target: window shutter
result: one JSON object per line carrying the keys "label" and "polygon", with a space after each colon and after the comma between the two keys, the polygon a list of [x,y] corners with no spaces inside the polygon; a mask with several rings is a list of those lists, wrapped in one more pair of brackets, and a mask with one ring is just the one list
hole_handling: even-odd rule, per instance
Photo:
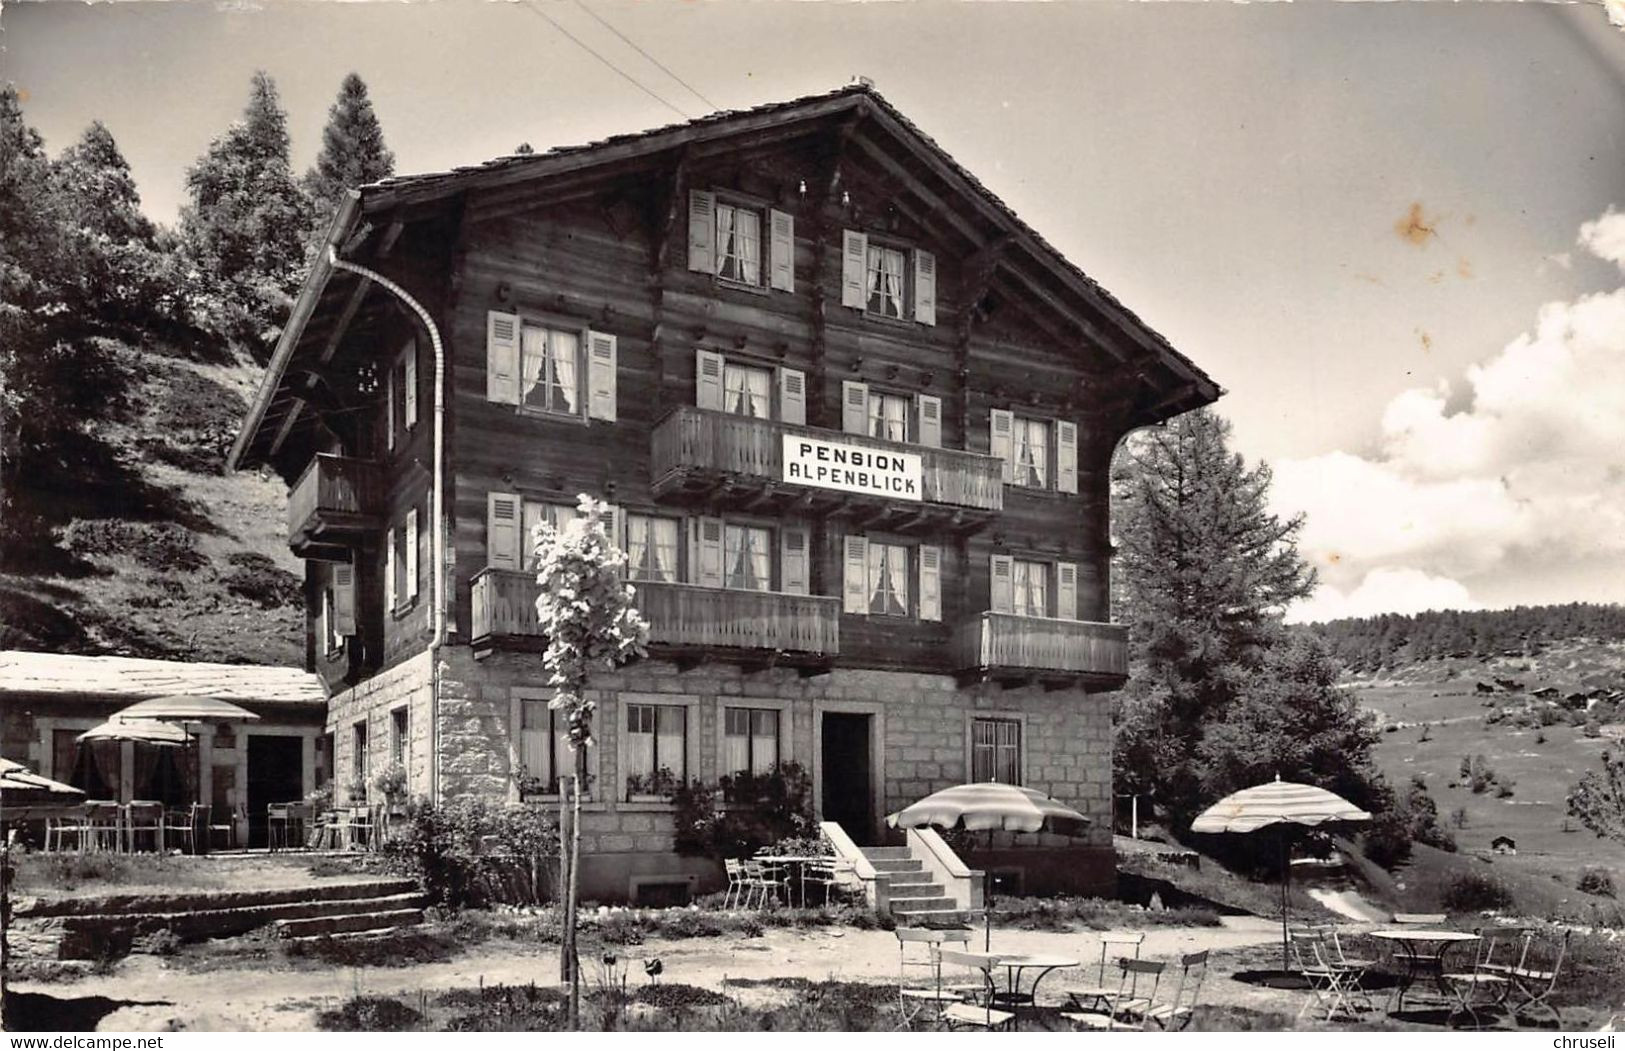
{"label": "window shutter", "polygon": [[387,369],[385,390],[386,398],[386,449],[394,450],[396,437],[395,388],[395,371],[392,366]]}
{"label": "window shutter", "polygon": [[865,284],[867,253],[867,239],[865,234],[847,229],[843,234],[842,286],[842,306],[862,309],[866,306]]}
{"label": "window shutter", "polygon": [[492,492],[488,496],[487,564],[491,568],[517,570],[522,565],[521,550],[521,502],[517,494]]}
{"label": "window shutter", "polygon": [[1013,611],[1013,557],[1006,555],[992,555],[990,561],[990,608],[993,613],[1009,613]]}
{"label": "window shutter", "polygon": [[1058,492],[1077,494],[1078,490],[1077,441],[1077,425],[1070,421],[1059,421],[1057,425],[1056,475]]}
{"label": "window shutter", "polygon": [[942,552],[940,547],[932,545],[923,545],[918,548],[919,568],[919,617],[923,620],[940,621],[942,618],[940,577]]}
{"label": "window shutter", "polygon": [[1061,562],[1056,564],[1057,583],[1056,588],[1056,609],[1055,616],[1060,619],[1077,620],[1077,563]]}
{"label": "window shutter", "polygon": [[404,411],[404,426],[408,431],[416,426],[418,415],[418,398],[417,351],[416,342],[411,342],[404,352],[404,389],[403,393]]}
{"label": "window shutter", "polygon": [[843,578],[844,612],[864,614],[868,609],[867,562],[867,541],[865,537],[848,535],[843,540]]}
{"label": "window shutter", "polygon": [[395,528],[390,528],[386,534],[385,552],[386,612],[393,611],[396,605],[397,599],[395,559]]}
{"label": "window shutter", "polygon": [[696,406],[701,409],[722,410],[724,404],[723,385],[724,359],[722,355],[711,351],[699,350],[696,353]]}
{"label": "window shutter", "polygon": [[612,421],[617,419],[617,337],[611,334],[589,330],[588,337],[589,352],[588,371],[588,402],[589,418]]}
{"label": "window shutter", "polygon": [[928,325],[936,325],[936,275],[935,258],[932,253],[917,249],[914,254],[915,295],[914,304],[914,316],[916,321]]}
{"label": "window shutter", "polygon": [[1013,414],[1007,410],[993,409],[990,414],[990,454],[1003,460],[1003,480],[1007,483],[1013,482],[1014,478],[1012,458]]}
{"label": "window shutter", "polygon": [[804,371],[780,367],[777,371],[779,398],[779,420],[784,423],[799,425],[804,425],[806,421],[806,381]]}
{"label": "window shutter", "polygon": [[791,214],[771,209],[770,214],[771,243],[770,248],[770,284],[773,289],[794,292],[794,219]]}
{"label": "window shutter", "polygon": [[780,531],[781,559],[780,571],[781,591],[788,594],[805,595],[809,594],[809,532],[805,525],[784,525]]}
{"label": "window shutter", "polygon": [[688,268],[693,271],[715,274],[715,206],[714,194],[707,191],[690,191],[688,236],[689,240],[688,255]]}
{"label": "window shutter", "polygon": [[340,636],[351,636],[357,633],[355,622],[355,568],[353,564],[340,564],[335,566],[333,574],[334,617],[333,632]]}
{"label": "window shutter", "polygon": [[696,557],[692,560],[695,568],[695,583],[704,586],[719,588],[723,586],[723,535],[724,525],[722,519],[701,517],[695,532]]}
{"label": "window shutter", "polygon": [[407,600],[415,599],[419,591],[418,571],[419,567],[419,516],[416,507],[407,511],[405,530],[405,561],[406,595]]}
{"label": "window shutter", "polygon": [[518,405],[520,401],[520,320],[517,314],[489,311],[488,315],[487,338],[487,399],[492,402]]}
{"label": "window shutter", "polygon": [[866,383],[855,381],[842,381],[842,430],[847,433],[867,436],[869,427],[868,414],[868,388]]}
{"label": "window shutter", "polygon": [[916,396],[917,427],[916,432],[919,444],[932,447],[941,447],[942,443],[941,423],[942,399],[938,396],[920,394]]}
{"label": "window shutter", "polygon": [[606,526],[607,537],[612,547],[624,551],[626,547],[626,512],[622,506],[615,504],[609,504],[609,520]]}

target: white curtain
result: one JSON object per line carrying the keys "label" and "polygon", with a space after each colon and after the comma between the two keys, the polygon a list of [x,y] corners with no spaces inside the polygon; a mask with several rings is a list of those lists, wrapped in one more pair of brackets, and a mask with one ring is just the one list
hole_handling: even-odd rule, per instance
{"label": "white curtain", "polygon": [[766,369],[729,365],[725,369],[725,406],[728,412],[754,418],[767,418],[769,414],[771,383],[771,375]]}
{"label": "white curtain", "polygon": [[760,218],[755,212],[739,211],[736,215],[735,224],[739,250],[739,280],[751,284],[760,284]]}
{"label": "white curtain", "polygon": [[680,706],[662,705],[656,708],[657,714],[656,743],[657,769],[666,768],[680,780],[686,777],[686,709]]}
{"label": "white curtain", "polygon": [[763,528],[728,526],[725,532],[725,553],[727,568],[726,586],[735,589],[766,591],[771,589],[770,562],[770,532]]}
{"label": "white curtain", "polygon": [[1015,428],[1018,480],[1029,486],[1042,487],[1047,484],[1048,426],[1044,421],[1018,419]]}
{"label": "white curtain", "polygon": [[750,770],[750,709],[728,708],[725,713],[725,733],[722,769],[731,777]]}
{"label": "white curtain", "polygon": [[909,405],[908,400],[897,396],[871,393],[869,402],[870,428],[870,436],[896,441],[907,441],[907,420]]}
{"label": "white curtain", "polygon": [[903,253],[887,249],[882,252],[882,265],[885,276],[885,293],[887,300],[886,315],[901,318],[903,311]]}
{"label": "white curtain", "polygon": [[1047,585],[1048,566],[1043,563],[1016,561],[1013,566],[1014,611],[1023,616],[1042,617],[1048,616]]}
{"label": "white curtain", "polygon": [[634,579],[642,580],[661,579],[651,571],[651,567],[646,561],[649,549],[648,538],[649,525],[652,520],[643,516],[629,516],[627,522],[627,550],[628,564]]}
{"label": "white curtain", "polygon": [[716,210],[716,242],[717,246],[716,261],[717,273],[725,278],[737,279],[736,266],[735,234],[734,225],[736,213],[734,208],[720,205]]}
{"label": "white curtain", "polygon": [[646,543],[652,555],[652,575],[648,578],[666,581],[677,581],[678,533],[678,522],[673,519],[653,518],[648,520],[648,537]]}
{"label": "white curtain", "polygon": [[521,335],[522,379],[523,405],[544,410],[549,408],[548,401],[547,353],[548,333],[546,329],[533,326],[524,326]]}
{"label": "white curtain", "polygon": [[753,710],[750,714],[750,724],[752,747],[752,772],[759,775],[769,773],[778,762],[778,726],[779,712],[772,710]]}
{"label": "white curtain", "polygon": [[868,545],[868,571],[871,595],[869,612],[890,615],[908,615],[907,549],[901,546],[872,543]]}
{"label": "white curtain", "polygon": [[571,332],[553,331],[549,333],[550,358],[554,371],[554,404],[550,407],[556,411],[575,412],[578,404],[579,388],[577,373],[580,348],[579,334]]}

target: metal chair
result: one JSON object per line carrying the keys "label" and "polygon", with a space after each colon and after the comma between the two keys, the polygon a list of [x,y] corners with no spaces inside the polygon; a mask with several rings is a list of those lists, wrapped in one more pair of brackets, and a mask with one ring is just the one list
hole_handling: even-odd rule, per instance
{"label": "metal chair", "polygon": [[362,849],[370,849],[372,843],[373,821],[371,808],[364,806],[352,806],[347,809],[343,824],[345,849],[358,847]]}
{"label": "metal chair", "polygon": [[827,903],[833,899],[837,890],[844,890],[848,885],[848,878],[856,872],[853,862],[831,856],[825,859],[803,863],[800,872],[800,899],[804,906],[807,900],[807,885],[810,883],[824,887],[824,901]]}
{"label": "metal chair", "polygon": [[769,892],[777,900],[781,889],[785,887],[785,881],[775,875],[770,875],[769,868],[754,858],[742,860],[747,886],[747,899],[746,908],[750,908],[750,897],[760,894],[755,907],[759,909],[765,907]]}
{"label": "metal chair", "polygon": [[[1092,1011],[1063,1012],[1062,1017],[1076,1024],[1093,1030],[1126,1031],[1142,1029],[1144,1024],[1127,1021],[1124,1017],[1136,1014],[1144,1015],[1155,1001],[1158,988],[1166,965],[1162,962],[1123,957],[1118,960],[1119,972],[1119,985],[1108,999],[1105,1013]],[[1150,980],[1150,991],[1142,994],[1142,982]]]}
{"label": "metal chair", "polygon": [[[942,984],[942,945],[951,942],[968,947],[970,935],[968,930],[943,930],[908,928],[898,928],[894,931],[899,951],[899,1006],[905,1028],[911,1025],[915,1017],[929,1009],[934,1009],[939,1020],[944,1007],[961,1001],[961,995]],[[910,948],[916,946],[924,952],[911,955]],[[925,972],[916,977],[910,971]]]}
{"label": "metal chair", "polygon": [[[1473,960],[1468,969],[1445,973],[1442,977],[1456,1003],[1449,1016],[1450,1021],[1464,1014],[1471,1018],[1475,1026],[1480,1025],[1480,1008],[1500,1007],[1507,1010],[1505,1003],[1511,984],[1509,972],[1512,965],[1498,965],[1494,959],[1498,943],[1505,943],[1508,933],[1491,928],[1479,930],[1479,939],[1475,947]],[[1481,1002],[1481,993],[1489,998],[1488,1002]],[[1518,935],[1514,934],[1512,940],[1518,940]]]}
{"label": "metal chair", "polygon": [[1514,993],[1519,999],[1518,1005],[1510,1010],[1513,1019],[1520,1023],[1525,1012],[1532,1008],[1537,1008],[1549,1013],[1554,1023],[1561,1029],[1562,1021],[1560,1013],[1549,1001],[1559,982],[1573,931],[1565,929],[1559,941],[1554,932],[1539,937],[1533,933],[1524,948],[1523,959],[1509,971]]}
{"label": "metal chair", "polygon": [[87,850],[95,852],[118,852],[122,849],[123,835],[123,808],[115,801],[90,801],[85,804],[85,818],[80,847],[81,853]]}
{"label": "metal chair", "polygon": [[289,842],[289,804],[267,804],[267,852],[275,852],[280,849],[286,849]]}
{"label": "metal chair", "polygon": [[229,817],[219,820],[214,820],[212,807],[203,818],[202,826],[204,827],[207,845],[212,848],[216,840],[216,833],[223,834],[225,849],[234,849],[237,844],[237,832],[240,822],[246,822],[246,813],[243,807],[240,805],[229,810]]}
{"label": "metal chair", "polygon": [[87,806],[80,805],[58,816],[47,819],[45,838],[45,848],[47,852],[68,850],[66,841],[72,840],[72,849],[82,852],[89,827]]}
{"label": "metal chair", "polygon": [[1362,1000],[1368,1010],[1372,1006],[1358,984],[1359,971],[1348,969],[1336,963],[1331,957],[1324,933],[1312,930],[1294,930],[1288,933],[1296,968],[1304,977],[1314,998],[1305,1001],[1297,1016],[1301,1018],[1316,1004],[1326,1008],[1325,1021],[1330,1021],[1342,1009],[1354,1018],[1359,1013],[1350,1000],[1357,998]]}
{"label": "metal chair", "polygon": [[1145,935],[1141,932],[1130,934],[1108,934],[1102,935],[1096,985],[1066,990],[1078,1010],[1085,1013],[1100,1013],[1118,991],[1118,985],[1108,983],[1107,974],[1108,955],[1113,959],[1122,959],[1125,955],[1138,960]]}
{"label": "metal chair", "polygon": [[163,848],[163,829],[164,807],[163,802],[151,801],[132,801],[127,807],[125,813],[125,832],[128,849],[132,852],[139,850],[138,837],[145,835],[149,838],[152,852],[161,852]]}
{"label": "metal chair", "polygon": [[169,809],[165,811],[163,827],[164,850],[168,850],[177,845],[186,853],[196,853],[196,833],[200,817],[207,817],[200,812],[202,805],[194,803],[189,807],[182,809]]}
{"label": "metal chair", "polygon": [[999,957],[995,955],[957,950],[938,949],[940,964],[964,967],[974,978],[973,989],[980,991],[973,1002],[951,1003],[941,1008],[939,1015],[941,1022],[950,1029],[971,1028],[990,1030],[1007,1026],[1014,1020],[1014,1013],[993,1007],[998,988],[992,971],[998,966]]}
{"label": "metal chair", "polygon": [[1182,970],[1179,983],[1172,1000],[1151,1005],[1144,1013],[1145,1021],[1155,1022],[1164,1030],[1182,1029],[1189,1025],[1206,972],[1209,952],[1204,950],[1199,952],[1183,955],[1180,959]]}
{"label": "metal chair", "polygon": [[722,905],[724,910],[738,907],[745,891],[746,878],[742,862],[738,859],[728,858],[723,860],[727,884]]}

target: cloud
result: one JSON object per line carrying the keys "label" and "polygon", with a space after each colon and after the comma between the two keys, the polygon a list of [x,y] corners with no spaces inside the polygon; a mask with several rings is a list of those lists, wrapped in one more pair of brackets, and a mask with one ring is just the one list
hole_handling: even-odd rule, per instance
{"label": "cloud", "polygon": [[1380,568],[1370,572],[1352,590],[1345,592],[1329,586],[1321,586],[1313,597],[1295,606],[1289,619],[1295,622],[1311,622],[1353,617],[1367,617],[1382,613],[1410,614],[1439,609],[1467,610],[1481,608],[1472,598],[1467,588],[1458,581],[1409,568]]}
{"label": "cloud", "polygon": [[[1459,393],[1450,384],[1406,390],[1391,400],[1381,418],[1379,443],[1368,457],[1342,452],[1276,463],[1272,503],[1281,514],[1307,513],[1301,548],[1317,567],[1325,586],[1304,608],[1373,611],[1384,601],[1415,608],[1417,601],[1465,608],[1480,582],[1537,579],[1540,573],[1616,557],[1625,565],[1625,288],[1543,306],[1533,327],[1485,362],[1468,368]],[[1625,266],[1625,214],[1611,211],[1582,227],[1579,242],[1591,252]],[[1544,594],[1528,601],[1555,601]]]}

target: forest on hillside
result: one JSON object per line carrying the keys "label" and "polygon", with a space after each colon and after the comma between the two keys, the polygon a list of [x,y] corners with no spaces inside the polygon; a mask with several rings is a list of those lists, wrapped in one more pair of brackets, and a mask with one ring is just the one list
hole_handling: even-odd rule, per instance
{"label": "forest on hillside", "polygon": [[1469,611],[1432,611],[1416,614],[1385,614],[1373,617],[1338,620],[1310,626],[1348,671],[1367,672],[1437,658],[1537,655],[1549,644],[1565,640],[1588,639],[1605,642],[1625,641],[1625,605],[1572,603],[1546,606],[1520,606],[1503,610]]}

